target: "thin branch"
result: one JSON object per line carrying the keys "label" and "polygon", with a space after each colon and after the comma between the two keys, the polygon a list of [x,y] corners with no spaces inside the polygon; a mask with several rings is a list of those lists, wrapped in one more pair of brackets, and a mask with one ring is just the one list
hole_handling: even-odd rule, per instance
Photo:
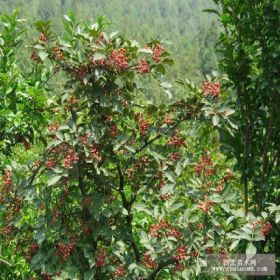
{"label": "thin branch", "polygon": [[141,254],[138,247],[133,235],[132,227],[132,223],[133,217],[131,213],[131,208],[132,202],[129,202],[126,197],[124,191],[124,178],[123,174],[121,170],[120,164],[117,164],[118,171],[119,177],[119,190],[118,190],[121,196],[123,204],[123,206],[127,211],[126,220],[128,228],[128,232],[130,237],[130,240],[129,240],[133,249],[135,256],[137,262],[139,262],[141,258]]}
{"label": "thin branch", "polygon": [[147,280],[155,280],[158,273],[164,268],[170,265],[175,263],[176,261],[176,259],[172,257],[171,257],[167,259],[166,260],[159,263],[158,265],[151,273],[148,277]]}

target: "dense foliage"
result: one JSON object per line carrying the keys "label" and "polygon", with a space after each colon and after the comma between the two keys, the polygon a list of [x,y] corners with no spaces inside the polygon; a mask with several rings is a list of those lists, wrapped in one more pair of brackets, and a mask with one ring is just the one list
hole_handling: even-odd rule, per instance
{"label": "dense foliage", "polygon": [[[279,119],[277,115],[278,93],[278,35],[270,30],[279,20],[278,1],[255,1],[255,9],[251,10],[247,3],[215,0],[219,10],[207,10],[218,15],[224,29],[219,46],[221,53],[221,69],[226,75],[209,75],[196,85],[184,79],[175,80],[173,88],[165,80],[165,74],[174,67],[168,44],[159,39],[139,43],[111,30],[103,17],[99,17],[96,22],[77,20],[72,13],[64,16],[63,25],[55,23],[55,30],[50,21],[37,21],[35,25],[37,29],[35,43],[28,45],[28,63],[21,57],[26,36],[25,23],[15,14],[1,17],[0,38],[0,91],[1,95],[0,162],[2,177],[0,185],[0,238],[6,242],[0,241],[0,279],[57,279],[150,279],[239,279],[237,275],[213,275],[205,268],[208,255],[215,255],[222,259],[233,253],[278,253],[280,211],[279,198],[276,187],[279,182]],[[183,98],[158,105],[147,100],[147,95],[158,86]],[[157,2],[161,15],[165,14],[169,2],[165,6]],[[56,1],[66,6],[69,1]],[[41,17],[48,19],[50,15],[43,13]],[[204,74],[211,71],[205,65]],[[260,33],[266,34],[264,43]],[[190,5],[201,7],[190,0]]]}
{"label": "dense foliage", "polygon": [[[229,78],[227,85],[233,92],[232,96],[237,105],[235,118],[239,125],[239,131],[235,134],[234,141],[230,141],[231,151],[238,162],[237,166],[241,173],[244,190],[244,205],[246,213],[250,210],[259,215],[266,212],[270,202],[280,204],[280,183],[279,179],[280,171],[280,117],[278,108],[280,104],[280,81],[279,77],[280,61],[280,39],[279,28],[274,28],[280,24],[279,1],[253,1],[249,3],[242,1],[214,1],[219,5],[219,9],[213,12],[218,14],[225,31],[220,36],[220,49],[222,54],[221,69],[226,72]],[[273,223],[275,230],[268,241],[258,243],[258,251],[261,252],[269,248],[270,251],[279,252],[279,227]]]}
{"label": "dense foliage", "polygon": [[[159,0],[147,1],[125,0],[118,1],[96,0],[85,0],[81,1],[69,0],[43,0],[21,1],[18,0],[14,1],[0,1],[0,13],[10,13],[15,9],[19,9],[22,15],[27,21],[27,26],[31,26],[34,21],[43,20],[51,20],[56,30],[63,32],[63,25],[60,19],[61,16],[73,10],[78,17],[91,20],[101,15],[105,15],[107,20],[112,22],[112,26],[108,30],[112,31],[117,30],[126,35],[132,38],[137,38],[138,41],[143,44],[152,38],[155,38],[168,41],[170,44],[169,48],[174,57],[175,64],[171,71],[167,69],[166,78],[170,80],[176,78],[182,77],[182,73],[191,80],[198,83],[202,80],[204,75],[208,74],[217,69],[217,56],[214,49],[218,38],[218,28],[213,16],[204,14],[202,10],[214,6],[210,0]],[[150,84],[146,89],[146,97],[155,101],[160,104],[163,99],[168,100],[168,96],[163,89],[157,86],[155,82],[146,77],[144,82]],[[26,37],[25,44],[29,44],[30,41],[34,41],[36,34],[30,30],[25,36]],[[22,50],[24,65],[28,64],[26,52]],[[181,96],[179,91],[171,91],[176,97]]]}

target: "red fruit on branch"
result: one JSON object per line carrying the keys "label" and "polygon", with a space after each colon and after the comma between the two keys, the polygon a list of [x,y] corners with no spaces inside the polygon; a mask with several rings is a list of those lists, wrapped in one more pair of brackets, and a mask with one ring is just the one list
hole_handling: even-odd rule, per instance
{"label": "red fruit on branch", "polygon": [[164,52],[164,47],[159,44],[157,44],[153,49],[153,55],[152,57],[155,62],[158,63],[161,61],[161,57],[163,50]]}
{"label": "red fruit on branch", "polygon": [[40,33],[39,37],[39,41],[43,42],[44,43],[48,41],[48,38],[46,34],[42,32],[43,33]]}
{"label": "red fruit on branch", "polygon": [[149,73],[150,70],[148,62],[144,59],[141,59],[138,63],[138,64],[136,68],[138,73],[142,74],[146,74]]}
{"label": "red fruit on branch", "polygon": [[204,201],[200,201],[198,207],[198,208],[202,210],[203,212],[208,213],[210,212],[214,203],[211,200],[207,199]]}
{"label": "red fruit on branch", "polygon": [[184,264],[179,262],[176,262],[176,263],[173,268],[174,271],[183,271],[185,268]]}
{"label": "red fruit on branch", "polygon": [[172,118],[170,114],[167,114],[165,117],[165,122],[167,125],[171,125],[173,122]]}
{"label": "red fruit on branch", "polygon": [[121,71],[125,70],[128,66],[128,61],[126,55],[126,50],[123,48],[119,49],[116,49],[112,51],[110,56],[109,59],[109,65],[116,68],[117,70]]}
{"label": "red fruit on branch", "polygon": [[157,263],[153,260],[151,256],[146,253],[143,258],[142,261],[142,265],[148,269],[152,269],[157,267]]}
{"label": "red fruit on branch", "polygon": [[113,272],[113,276],[117,277],[121,277],[125,276],[126,272],[125,267],[124,269],[123,265],[121,265]]}
{"label": "red fruit on branch", "polygon": [[12,171],[8,169],[5,169],[4,174],[2,178],[3,178],[3,187],[5,190],[9,190],[10,187],[12,187]]}
{"label": "red fruit on branch", "polygon": [[186,257],[187,248],[181,245],[181,247],[180,245],[176,251],[175,258],[177,261],[181,261],[185,259]]}
{"label": "red fruit on branch", "polygon": [[79,158],[79,157],[74,151],[72,148],[69,148],[68,151],[68,156],[67,154],[66,158],[64,162],[64,165],[66,169],[70,169],[73,165],[73,164],[78,162]]}
{"label": "red fruit on branch", "polygon": [[160,237],[160,235],[159,231],[161,228],[161,226],[159,225],[154,224],[150,226],[150,234],[151,236],[156,238]]}
{"label": "red fruit on branch", "polygon": [[211,96],[218,97],[220,95],[221,91],[221,86],[220,82],[217,82],[203,81],[201,87],[203,94],[203,96]]}
{"label": "red fruit on branch", "polygon": [[75,252],[75,248],[73,243],[66,244],[60,243],[59,242],[57,249],[57,255],[61,257],[62,262],[63,262],[67,261],[70,256]]}
{"label": "red fruit on branch", "polygon": [[266,223],[262,225],[261,232],[261,234],[265,237],[271,232],[272,228],[272,226],[270,222],[266,222]]}
{"label": "red fruit on branch", "polygon": [[106,266],[106,251],[104,248],[100,250],[96,255],[96,261],[95,263],[96,267],[102,267]]}
{"label": "red fruit on branch", "polygon": [[167,144],[170,146],[175,146],[180,147],[184,145],[185,143],[185,139],[179,136],[179,132],[177,128],[174,132],[174,133],[173,137],[167,140]]}

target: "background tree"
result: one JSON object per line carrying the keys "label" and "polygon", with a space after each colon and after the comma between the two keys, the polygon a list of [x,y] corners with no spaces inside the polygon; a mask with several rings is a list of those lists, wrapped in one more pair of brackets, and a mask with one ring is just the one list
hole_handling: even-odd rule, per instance
{"label": "background tree", "polygon": [[[252,210],[260,215],[266,215],[268,204],[272,202],[279,203],[280,145],[280,117],[278,108],[280,104],[280,81],[279,77],[280,61],[280,51],[279,46],[280,40],[279,27],[280,15],[278,1],[214,1],[218,6],[218,10],[213,12],[218,14],[224,29],[220,37],[219,49],[222,54],[220,65],[222,70],[227,74],[229,79],[228,88],[232,90],[232,97],[236,103],[237,113],[236,118],[239,128],[231,144],[233,156],[237,158],[237,165],[242,175],[242,181],[244,189],[245,212]],[[279,227],[277,227],[269,242],[260,242],[258,251],[271,250],[279,253]]]}

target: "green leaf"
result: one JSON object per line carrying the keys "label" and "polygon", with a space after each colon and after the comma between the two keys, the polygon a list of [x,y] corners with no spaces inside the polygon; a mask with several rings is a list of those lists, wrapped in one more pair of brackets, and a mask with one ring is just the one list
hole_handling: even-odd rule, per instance
{"label": "green leaf", "polygon": [[94,270],[90,270],[90,271],[85,272],[84,276],[84,280],[92,280],[94,276],[95,273]]}
{"label": "green leaf", "polygon": [[40,253],[38,253],[34,255],[31,261],[31,264],[34,265],[38,263],[43,259],[43,255]]}
{"label": "green leaf", "polygon": [[47,53],[44,51],[40,50],[38,53],[39,56],[42,61],[43,61],[48,57],[48,53]]}
{"label": "green leaf", "polygon": [[238,245],[240,241],[239,239],[234,241],[233,241],[230,247],[230,251],[234,250]]}
{"label": "green leaf", "polygon": [[204,9],[203,12],[210,13],[214,13],[218,15],[220,15],[218,11],[214,9]]}
{"label": "green leaf", "polygon": [[46,238],[46,228],[42,228],[38,230],[35,235],[35,239],[37,240],[39,244],[43,244],[42,243]]}
{"label": "green leaf", "polygon": [[150,215],[152,215],[152,211],[147,207],[147,205],[141,202],[137,202],[134,204],[134,208],[139,211],[142,211]]}
{"label": "green leaf", "polygon": [[170,172],[166,172],[165,174],[169,181],[173,182],[174,184],[176,182],[175,178],[175,174],[174,173],[169,171]]}
{"label": "green leaf", "polygon": [[214,126],[217,126],[219,124],[220,118],[218,115],[214,115],[212,118],[212,122]]}
{"label": "green leaf", "polygon": [[58,182],[59,182],[62,177],[62,175],[57,175],[52,177],[48,180],[48,184],[46,185],[50,186],[54,185]]}
{"label": "green leaf", "polygon": [[178,203],[174,203],[169,209],[170,212],[175,211],[182,207],[183,205],[184,207],[184,203],[180,202]]}
{"label": "green leaf", "polygon": [[277,211],[275,215],[275,221],[277,224],[280,220],[280,211]]}
{"label": "green leaf", "polygon": [[93,60],[101,60],[106,58],[107,57],[103,54],[99,53],[95,53],[93,57]]}
{"label": "green leaf", "polygon": [[257,251],[257,248],[252,244],[254,243],[250,242],[247,244],[246,253],[246,255],[251,255],[249,256],[254,255],[255,255]]}
{"label": "green leaf", "polygon": [[135,153],[135,149],[133,147],[125,145],[125,148],[130,151],[130,152]]}
{"label": "green leaf", "polygon": [[232,221],[235,219],[235,216],[230,216],[226,221],[226,225],[229,225],[231,222]]}

